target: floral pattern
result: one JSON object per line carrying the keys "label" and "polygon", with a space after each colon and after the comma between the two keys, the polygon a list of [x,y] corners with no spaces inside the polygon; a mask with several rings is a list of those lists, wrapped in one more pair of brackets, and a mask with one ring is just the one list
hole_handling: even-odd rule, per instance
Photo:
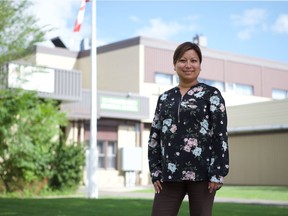
{"label": "floral pattern", "polygon": [[219,183],[223,183],[224,177],[228,174],[229,168],[228,138],[227,129],[227,119],[225,102],[220,92],[217,88],[201,83],[191,87],[182,98],[179,87],[175,87],[165,92],[159,96],[154,117],[151,128],[148,145],[148,156],[152,182],[157,180],[168,181],[181,181],[185,180],[196,181],[210,181]]}

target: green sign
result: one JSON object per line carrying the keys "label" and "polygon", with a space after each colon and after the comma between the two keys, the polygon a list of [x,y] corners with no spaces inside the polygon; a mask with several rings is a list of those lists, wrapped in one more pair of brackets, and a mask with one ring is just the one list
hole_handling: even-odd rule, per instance
{"label": "green sign", "polygon": [[139,112],[139,100],[137,99],[125,98],[121,98],[105,96],[101,96],[100,99],[100,109],[107,110],[121,111],[132,112]]}

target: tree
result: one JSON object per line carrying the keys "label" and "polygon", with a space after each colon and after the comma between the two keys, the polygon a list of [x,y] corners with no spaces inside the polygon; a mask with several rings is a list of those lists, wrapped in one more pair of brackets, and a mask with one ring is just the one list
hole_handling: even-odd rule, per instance
{"label": "tree", "polygon": [[[13,61],[23,59],[30,54],[37,42],[43,41],[45,35],[49,29],[45,30],[46,27],[38,27],[36,18],[26,13],[31,5],[27,0],[19,1],[1,1],[0,8],[0,97],[0,191],[2,182],[5,191],[10,192],[18,190],[25,190],[41,182],[54,188],[60,189],[66,186],[62,180],[73,179],[68,186],[71,187],[78,184],[82,175],[81,168],[84,163],[84,154],[82,148],[74,145],[66,147],[63,143],[61,127],[67,123],[67,119],[64,113],[59,112],[59,102],[47,99],[38,98],[36,92],[23,90],[14,88],[8,88],[8,69],[4,66]],[[61,161],[66,161],[65,166],[60,163]],[[66,166],[71,170],[64,170]]]}
{"label": "tree", "polygon": [[60,126],[64,126],[66,122],[66,118],[64,114],[58,111],[55,101],[49,100],[45,100],[38,98],[34,92],[29,92],[21,90],[15,90],[13,91],[0,91],[0,156],[1,160],[0,165],[0,177],[4,185],[7,192],[11,192],[17,190],[23,190],[33,183],[49,179],[52,174],[51,165],[57,152],[57,147],[59,144]]}
{"label": "tree", "polygon": [[6,63],[16,59],[21,58],[27,54],[36,43],[44,41],[44,35],[53,28],[47,28],[48,26],[39,27],[37,24],[37,19],[31,15],[27,13],[28,9],[32,4],[25,0],[19,1],[1,1],[0,8],[0,20],[1,18],[0,27],[0,64],[1,66]]}
{"label": "tree", "polygon": [[83,168],[85,160],[83,146],[76,144],[67,146],[61,129],[68,122],[65,113],[59,112],[59,102],[51,100],[38,98],[36,92],[30,92],[18,89],[13,90],[0,90],[0,176],[6,192],[29,190],[32,192],[39,192],[43,186],[49,186],[52,190],[73,189],[79,185],[83,175]]}
{"label": "tree", "polygon": [[[31,4],[27,0],[22,1],[1,1],[0,8],[0,62],[1,70],[0,75],[1,97],[0,120],[1,124],[0,133],[0,174],[7,191],[13,190],[9,185],[14,180],[17,182],[27,179],[34,179],[30,175],[28,171],[26,172],[22,169],[20,167],[30,166],[29,161],[27,164],[27,151],[35,150],[32,148],[29,149],[29,142],[31,145],[31,139],[26,133],[23,120],[24,121],[28,122],[33,120],[26,117],[32,117],[30,116],[25,116],[25,112],[27,112],[27,107],[33,107],[35,104],[28,104],[35,102],[36,98],[32,93],[28,93],[20,90],[12,89],[7,89],[8,77],[8,69],[4,66],[11,61],[24,57],[28,54],[35,43],[40,42],[44,40],[45,31],[37,26],[37,20],[32,16],[27,14],[27,10]],[[19,178],[22,174],[24,178]],[[28,124],[25,128],[29,128]],[[24,160],[19,161],[20,158]],[[41,109],[39,107],[35,109]],[[34,158],[30,160],[36,160]]]}
{"label": "tree", "polygon": [[0,70],[0,88],[7,85],[8,70],[5,68],[6,64],[13,60],[25,57],[32,51],[34,46],[36,43],[44,41],[45,34],[53,29],[47,26],[39,27],[37,24],[37,19],[31,15],[27,13],[28,9],[32,4],[26,0],[16,1],[6,1],[1,1],[0,8]]}

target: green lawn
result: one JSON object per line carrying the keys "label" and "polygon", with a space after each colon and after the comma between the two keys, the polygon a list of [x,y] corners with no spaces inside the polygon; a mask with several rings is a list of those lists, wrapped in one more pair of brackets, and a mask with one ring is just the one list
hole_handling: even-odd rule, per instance
{"label": "green lawn", "polygon": [[[218,191],[217,192],[217,197],[222,198],[231,198],[250,199],[265,200],[284,201],[288,201],[288,187],[272,186],[229,186],[225,185]],[[141,190],[142,192],[147,193],[153,193],[153,189],[151,188],[152,189]],[[138,192],[140,191],[136,191],[134,192]]]}
{"label": "green lawn", "polygon": [[[3,216],[111,216],[115,215],[120,216],[149,216],[152,203],[152,200],[142,199],[96,199],[74,198],[41,199],[26,199],[4,198],[0,198],[0,215]],[[260,205],[256,205],[221,203],[215,203],[213,216],[288,216],[288,207]],[[188,202],[183,202],[179,216],[188,216]]]}
{"label": "green lawn", "polygon": [[217,197],[228,198],[234,198],[251,199],[272,200],[288,201],[288,187],[267,186],[223,186],[217,193]]}
{"label": "green lawn", "polygon": [[[112,198],[89,199],[83,198],[45,198],[18,198],[3,196],[0,199],[0,216],[115,216],[149,216],[152,204],[152,200],[146,199],[131,199],[118,197]],[[227,203],[219,203],[215,202],[213,210],[213,216],[288,216],[288,206],[264,205],[243,204]],[[217,192],[217,197],[266,200],[273,200],[288,201],[288,187],[252,187],[244,186],[226,186]],[[187,202],[183,202],[180,211],[179,216],[185,216],[189,215],[188,204]],[[136,191],[134,192],[149,193],[153,193],[152,189]]]}

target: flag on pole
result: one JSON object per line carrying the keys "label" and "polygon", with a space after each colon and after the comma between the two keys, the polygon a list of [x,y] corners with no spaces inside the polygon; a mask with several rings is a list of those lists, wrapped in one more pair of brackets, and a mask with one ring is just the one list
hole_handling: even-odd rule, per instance
{"label": "flag on pole", "polygon": [[78,13],[76,21],[74,27],[74,32],[79,32],[80,30],[80,28],[84,18],[85,10],[86,2],[89,2],[89,0],[82,0],[79,12]]}

